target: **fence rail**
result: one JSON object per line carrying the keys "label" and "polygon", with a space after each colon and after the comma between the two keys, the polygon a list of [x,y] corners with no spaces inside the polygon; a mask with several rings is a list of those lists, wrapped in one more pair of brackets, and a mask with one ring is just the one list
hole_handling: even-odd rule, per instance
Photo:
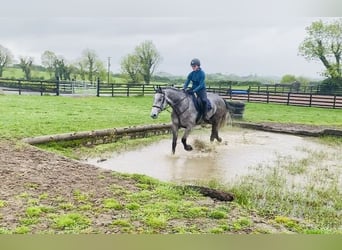
{"label": "fence rail", "polygon": [[[109,96],[113,97],[120,96],[138,96],[151,95],[155,94],[154,85],[148,84],[115,84],[101,83],[99,80],[94,83],[55,81],[33,81],[6,79],[0,79],[0,87],[5,91],[19,92],[19,95],[25,92],[34,92],[42,94],[47,93],[58,95],[63,94],[86,94],[99,96]],[[225,99],[235,101],[270,103],[275,103],[298,106],[318,107],[339,109],[342,108],[342,95],[338,93],[327,95],[320,94],[311,89],[309,93],[305,92],[300,92],[297,88],[297,92],[289,91],[283,92],[283,87],[271,86],[266,86],[250,87],[247,89],[232,89],[232,87],[227,88],[227,86],[213,87],[208,86],[208,92],[218,93]]]}
{"label": "fence rail", "polygon": [[276,94],[267,92],[265,93],[259,93],[249,92],[245,94],[236,93],[238,94],[232,93],[229,95],[225,95],[224,98],[230,99],[236,101],[258,102],[265,103],[276,103],[297,106],[319,107],[326,108],[342,108],[342,96],[332,95],[305,94],[301,93],[280,93]]}

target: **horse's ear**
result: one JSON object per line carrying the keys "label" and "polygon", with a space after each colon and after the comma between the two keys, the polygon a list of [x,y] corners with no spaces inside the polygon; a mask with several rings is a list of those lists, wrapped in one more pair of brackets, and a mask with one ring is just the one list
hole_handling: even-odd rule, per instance
{"label": "horse's ear", "polygon": [[158,84],[156,89],[155,87],[155,91],[158,93],[162,93],[162,90],[160,86]]}
{"label": "horse's ear", "polygon": [[159,85],[155,86],[154,84],[153,88],[156,93],[160,92],[160,88]]}

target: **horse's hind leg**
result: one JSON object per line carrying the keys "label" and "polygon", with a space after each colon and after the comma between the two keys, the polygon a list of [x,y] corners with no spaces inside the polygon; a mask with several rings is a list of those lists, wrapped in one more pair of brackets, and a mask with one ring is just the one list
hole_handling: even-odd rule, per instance
{"label": "horse's hind leg", "polygon": [[217,122],[213,122],[212,125],[212,129],[210,139],[211,142],[215,141],[213,140],[215,139],[219,142],[223,141],[222,140],[222,138],[218,136],[218,130],[219,126]]}
{"label": "horse's hind leg", "polygon": [[191,131],[191,129],[187,128],[186,128],[182,138],[181,140],[183,144],[185,150],[187,151],[191,151],[193,149],[191,145],[187,144],[187,138]]}

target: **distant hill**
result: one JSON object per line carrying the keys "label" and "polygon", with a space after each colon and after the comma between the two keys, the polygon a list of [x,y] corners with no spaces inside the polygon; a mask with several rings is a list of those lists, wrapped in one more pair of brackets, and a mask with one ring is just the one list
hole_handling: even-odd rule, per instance
{"label": "distant hill", "polygon": [[[229,75],[221,73],[216,73],[212,74],[206,74],[206,79],[209,81],[248,81],[266,83],[276,83],[280,82],[281,78],[280,77],[272,76],[260,76],[256,75],[240,76],[233,74],[229,74]],[[169,73],[165,72],[159,72],[155,73],[156,78],[157,77],[170,79],[171,81],[184,80],[185,80],[186,76],[173,75]]]}

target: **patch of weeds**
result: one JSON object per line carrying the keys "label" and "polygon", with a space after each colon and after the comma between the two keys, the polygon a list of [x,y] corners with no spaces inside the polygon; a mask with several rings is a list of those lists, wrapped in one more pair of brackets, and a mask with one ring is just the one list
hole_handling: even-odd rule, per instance
{"label": "patch of weeds", "polygon": [[211,229],[210,228],[209,232],[215,234],[220,234],[224,232],[225,230],[219,227],[216,227]]}
{"label": "patch of weeds", "polygon": [[89,199],[89,195],[81,192],[82,191],[76,190],[73,192],[74,198],[74,199],[80,203],[86,203]]}
{"label": "patch of weeds", "polygon": [[107,209],[112,209],[119,210],[123,209],[123,207],[120,203],[120,202],[113,198],[108,198],[104,200],[103,201],[103,207]]}
{"label": "patch of weeds", "polygon": [[156,187],[155,190],[156,195],[162,199],[173,200],[179,200],[183,199],[184,194],[182,190],[180,188],[172,186],[173,185],[160,185]]}
{"label": "patch of weeds", "polygon": [[283,225],[289,230],[295,232],[299,232],[299,233],[303,231],[303,229],[299,222],[300,221],[298,221],[294,219],[283,216],[276,216],[274,220],[275,222]]}
{"label": "patch of weeds", "polygon": [[43,212],[42,208],[38,206],[34,206],[32,207],[28,207],[25,212],[26,214],[26,216],[31,217],[39,217]]}
{"label": "patch of weeds", "polygon": [[5,207],[7,205],[6,201],[0,200],[0,208]]}
{"label": "patch of weeds", "polygon": [[184,234],[191,234],[200,233],[200,229],[195,225],[190,225],[192,226],[180,226],[176,227],[173,229],[173,233]]}
{"label": "patch of weeds", "polygon": [[162,229],[166,227],[167,223],[167,217],[164,215],[149,215],[144,219],[144,223],[148,226],[154,229]]}
{"label": "patch of weeds", "polygon": [[218,210],[215,210],[209,213],[209,217],[215,219],[222,219],[227,217],[226,213],[222,211]]}
{"label": "patch of weeds", "polygon": [[33,205],[32,206],[40,204],[39,203],[39,199],[32,198],[27,201],[29,205]]}
{"label": "patch of weeds", "polygon": [[37,189],[39,186],[39,184],[35,183],[28,183],[24,184],[24,187],[28,189]]}
{"label": "patch of weeds", "polygon": [[54,225],[57,229],[64,230],[81,230],[87,228],[91,223],[90,219],[80,214],[76,213],[69,213],[71,214],[67,214],[59,216],[54,219]]}
{"label": "patch of weeds", "polygon": [[121,219],[117,219],[112,222],[112,226],[115,227],[119,227],[121,232],[127,233],[131,232],[134,227],[133,226],[129,220]]}
{"label": "patch of weeds", "polygon": [[233,229],[238,231],[248,228],[253,224],[251,220],[247,218],[243,217],[241,218],[240,218],[233,223]]}
{"label": "patch of weeds", "polygon": [[161,183],[160,181],[156,179],[145,175],[137,174],[133,174],[131,177],[140,184],[147,184],[149,186],[155,186]]}
{"label": "patch of weeds", "polygon": [[133,211],[134,210],[138,210],[140,207],[141,206],[137,203],[134,202],[126,204],[126,208]]}
{"label": "patch of weeds", "polygon": [[82,211],[88,211],[92,210],[92,205],[88,204],[84,204],[84,205],[79,206],[79,209]]}
{"label": "patch of weeds", "polygon": [[48,198],[50,196],[46,193],[41,193],[43,194],[39,195],[39,200],[44,200]]}
{"label": "patch of weeds", "polygon": [[294,175],[304,174],[307,170],[311,161],[311,159],[309,158],[305,158],[298,160],[294,160],[288,159],[284,162],[282,167],[286,170],[289,174]]}
{"label": "patch of weeds", "polygon": [[70,202],[66,202],[68,203],[63,203],[59,204],[59,205],[58,207],[64,210],[69,211],[74,209],[76,207]]}
{"label": "patch of weeds", "polygon": [[187,209],[183,212],[183,216],[186,218],[194,218],[205,217],[208,210],[208,208],[204,207],[192,207]]}
{"label": "patch of weeds", "polygon": [[30,232],[32,230],[27,226],[20,226],[16,228],[13,230],[14,235],[15,234],[26,234]]}
{"label": "patch of weeds", "polygon": [[22,199],[26,199],[29,198],[29,194],[25,192],[18,195],[18,197]]}
{"label": "patch of weeds", "polygon": [[115,195],[124,195],[128,193],[128,191],[123,187],[116,184],[112,184],[110,187],[110,189],[114,196]]}
{"label": "patch of weeds", "polygon": [[21,225],[24,226],[28,226],[36,224],[39,222],[39,218],[37,217],[25,217],[27,218],[22,218],[19,220]]}
{"label": "patch of weeds", "polygon": [[99,174],[98,177],[98,179],[105,179],[107,177],[105,175],[101,174]]}
{"label": "patch of weeds", "polygon": [[11,234],[11,231],[5,228],[0,228],[0,235],[3,234]]}
{"label": "patch of weeds", "polygon": [[321,136],[323,137],[319,137],[319,141],[327,145],[334,146],[342,146],[342,137],[330,136]]}
{"label": "patch of weeds", "polygon": [[153,197],[153,192],[146,190],[141,190],[143,191],[133,193],[127,196],[132,202],[136,202],[140,204],[142,203],[151,202],[151,200]]}

